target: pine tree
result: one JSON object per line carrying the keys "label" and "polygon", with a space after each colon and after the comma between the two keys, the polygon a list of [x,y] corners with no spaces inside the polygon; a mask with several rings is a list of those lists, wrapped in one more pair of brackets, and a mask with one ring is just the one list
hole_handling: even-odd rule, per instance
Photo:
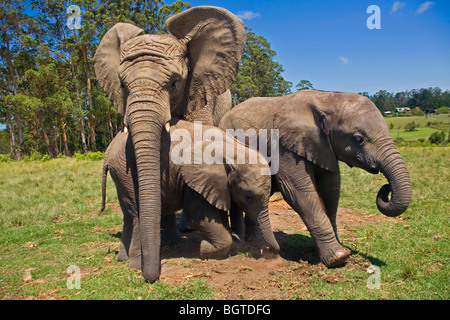
{"label": "pine tree", "polygon": [[246,33],[246,41],[242,58],[239,67],[239,72],[231,88],[232,94],[238,102],[242,102],[252,97],[258,96],[262,97],[277,96],[289,93],[292,83],[284,79],[281,74],[284,70],[280,64],[274,60],[276,53],[270,48],[270,44],[263,36],[258,36],[250,30]]}

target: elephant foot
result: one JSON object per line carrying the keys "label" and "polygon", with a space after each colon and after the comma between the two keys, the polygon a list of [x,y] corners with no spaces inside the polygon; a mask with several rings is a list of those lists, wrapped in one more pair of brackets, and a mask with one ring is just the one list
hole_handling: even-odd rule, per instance
{"label": "elephant foot", "polygon": [[232,243],[230,251],[231,254],[234,254],[238,252],[238,250],[242,248],[244,241],[242,241],[240,237],[235,233],[233,231],[232,236]]}
{"label": "elephant foot", "polygon": [[120,250],[119,253],[117,257],[117,260],[121,262],[126,261],[129,259],[128,255],[123,253]]}
{"label": "elephant foot", "polygon": [[141,269],[141,256],[138,256],[130,258],[124,249],[123,251],[119,251],[119,253],[117,259],[117,260],[121,262],[125,261],[129,261],[128,263],[128,267],[131,269]]}
{"label": "elephant foot", "polygon": [[320,252],[320,259],[323,264],[329,268],[336,267],[343,265],[351,254],[350,250],[340,245],[339,244],[339,248],[328,248],[324,253]]}
{"label": "elephant foot", "polygon": [[[133,244],[135,246],[131,246],[128,253],[127,257],[128,263],[128,267],[131,269],[141,269],[142,261],[142,257],[141,252],[140,245]],[[120,261],[124,261],[126,260],[119,260],[120,253],[120,250],[119,253],[118,260]]]}
{"label": "elephant foot", "polygon": [[127,250],[126,250],[124,245],[121,241],[120,243],[119,252],[117,258],[118,261],[127,261],[129,258]]}
{"label": "elephant foot", "polygon": [[137,257],[130,260],[128,264],[128,268],[132,269],[136,269],[141,270],[141,257]]}
{"label": "elephant foot", "polygon": [[205,240],[202,240],[200,244],[200,257],[203,259],[223,259],[227,258],[228,254],[229,253],[232,246],[232,241],[230,236],[230,241],[225,244],[220,245],[216,245],[216,246],[209,242]]}

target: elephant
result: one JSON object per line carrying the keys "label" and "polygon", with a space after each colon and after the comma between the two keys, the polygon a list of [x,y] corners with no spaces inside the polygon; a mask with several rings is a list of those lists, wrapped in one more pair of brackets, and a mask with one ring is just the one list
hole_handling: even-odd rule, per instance
{"label": "elephant", "polygon": [[[241,145],[249,155],[258,151],[247,148],[235,140],[225,142],[206,139],[195,141],[195,123],[180,120],[170,127],[170,136],[165,131],[162,135],[161,148],[161,159],[170,159],[161,163],[161,185],[162,221],[163,235],[173,238],[173,234],[166,234],[176,230],[174,212],[183,208],[187,223],[202,234],[206,238],[200,242],[200,258],[225,258],[233,245],[232,235],[228,225],[228,212],[232,205],[246,212],[246,216],[258,226],[263,240],[273,253],[279,251],[279,246],[273,234],[269,218],[268,206],[271,190],[270,175],[263,175],[261,169],[269,168],[263,157],[261,162],[256,164],[238,164],[236,159],[238,152],[234,152],[232,158],[225,150]],[[116,186],[119,202],[124,215],[124,224],[118,257],[119,261],[129,260],[129,268],[141,268],[141,259],[140,230],[138,226],[138,204],[141,198],[138,190],[136,160],[131,136],[126,130],[117,134],[106,151],[103,167],[102,188],[102,212],[105,207],[107,173],[108,169]],[[192,155],[199,150],[204,155],[206,149],[215,149],[215,158],[221,160],[210,164],[188,162],[184,163],[173,159],[178,155],[178,144],[187,142],[183,139],[190,140],[188,146],[195,146],[186,152]],[[225,132],[215,127],[201,125],[201,135],[213,132],[215,137],[220,136],[225,137]],[[180,139],[174,136],[180,132],[184,134],[182,142],[174,143]]]}
{"label": "elephant", "polygon": [[[338,161],[342,161],[351,167],[359,167],[373,174],[383,173],[388,182],[378,192],[376,202],[379,211],[387,216],[394,217],[400,215],[408,208],[411,198],[411,183],[405,163],[394,144],[382,115],[372,101],[366,97],[358,94],[312,90],[303,90],[280,97],[252,98],[236,106],[223,117],[219,124],[221,130],[234,129],[256,129],[278,130],[278,142],[267,139],[268,143],[279,143],[278,169],[272,172],[272,191],[280,191],[285,200],[301,217],[308,229],[318,249],[321,262],[330,268],[344,264],[351,252],[341,244],[337,235],[336,217],[340,192],[340,174]],[[261,135],[267,131],[259,130]],[[271,163],[272,168],[276,167]]]}
{"label": "elephant", "polygon": [[173,118],[181,118],[186,117],[204,107],[216,97],[225,93],[236,76],[245,41],[245,29],[242,21],[228,11],[222,8],[202,6],[192,8],[171,17],[166,22],[167,34],[141,34],[143,30],[131,24],[119,22],[106,32],[99,44],[93,59],[95,72],[98,81],[124,120],[124,125],[129,131],[136,156],[137,173],[136,177],[139,191],[139,224],[143,259],[142,273],[147,282],[155,282],[160,276],[160,233],[161,211],[160,164],[161,134],[164,129],[169,130],[169,121]]}

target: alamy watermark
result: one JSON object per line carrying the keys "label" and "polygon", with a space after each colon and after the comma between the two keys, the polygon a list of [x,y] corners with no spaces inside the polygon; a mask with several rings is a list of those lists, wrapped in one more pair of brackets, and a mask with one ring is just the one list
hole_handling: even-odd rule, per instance
{"label": "alamy watermark", "polygon": [[371,14],[368,18],[366,22],[366,24],[367,28],[371,30],[376,29],[381,29],[381,10],[379,6],[375,5],[371,5],[367,8],[366,12],[367,14]]}
{"label": "alamy watermark", "polygon": [[[269,130],[265,129],[249,129],[245,131],[242,129],[227,129],[226,132],[214,127],[203,130],[202,123],[195,121],[193,139],[188,129],[178,128],[171,132],[171,142],[173,145],[170,157],[172,162],[179,165],[184,164],[269,164],[267,166],[261,166],[261,175],[273,175],[278,172],[279,164],[279,129],[273,129]],[[268,149],[270,144],[270,154]]]}
{"label": "alamy watermark", "polygon": [[66,22],[66,26],[71,30],[76,30],[81,28],[81,18],[82,12],[79,6],[75,5],[70,5],[67,9],[67,11],[66,11],[69,16]]}
{"label": "alamy watermark", "polygon": [[67,268],[66,273],[66,274],[70,276],[67,278],[66,285],[68,289],[81,289],[81,271],[79,267],[75,265],[71,265]]}
{"label": "alamy watermark", "polygon": [[380,267],[375,265],[372,265],[367,268],[366,273],[367,273],[372,275],[368,277],[366,284],[367,282],[367,288],[371,290],[376,289],[380,289],[381,285],[381,271]]}

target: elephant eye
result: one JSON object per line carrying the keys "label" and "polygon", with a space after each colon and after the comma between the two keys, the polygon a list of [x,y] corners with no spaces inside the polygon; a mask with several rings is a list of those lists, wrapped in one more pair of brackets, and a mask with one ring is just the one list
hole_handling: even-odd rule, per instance
{"label": "elephant eye", "polygon": [[363,136],[359,134],[355,134],[353,137],[354,141],[358,144],[360,144],[360,145],[364,143],[365,140]]}
{"label": "elephant eye", "polygon": [[247,195],[246,198],[247,201],[252,201],[253,199],[253,197],[249,195]]}
{"label": "elephant eye", "polygon": [[171,84],[170,86],[172,90],[174,90],[178,89],[180,81],[177,79],[175,79]]}

